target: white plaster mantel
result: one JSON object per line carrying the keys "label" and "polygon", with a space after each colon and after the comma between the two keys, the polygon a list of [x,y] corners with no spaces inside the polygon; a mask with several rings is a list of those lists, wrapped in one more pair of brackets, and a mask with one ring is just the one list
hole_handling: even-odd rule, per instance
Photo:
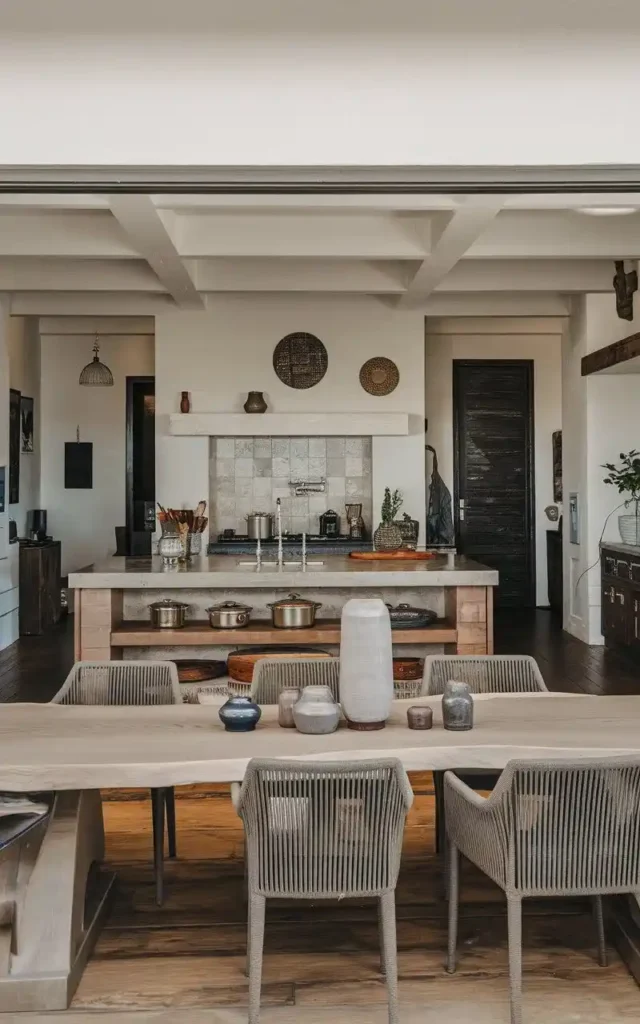
{"label": "white plaster mantel", "polygon": [[214,413],[193,412],[186,414],[171,414],[169,433],[178,436],[230,436],[234,437],[279,436],[294,437],[325,436],[405,436],[409,434],[409,417],[407,413],[398,412],[308,413],[293,412],[254,414],[222,412]]}

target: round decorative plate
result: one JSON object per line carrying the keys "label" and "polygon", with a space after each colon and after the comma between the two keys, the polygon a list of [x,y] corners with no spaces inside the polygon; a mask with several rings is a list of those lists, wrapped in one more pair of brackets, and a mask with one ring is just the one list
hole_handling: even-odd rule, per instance
{"label": "round decorative plate", "polygon": [[278,378],[289,387],[296,389],[307,389],[319,383],[326,373],[328,365],[328,357],[326,348],[320,340],[310,333],[297,332],[285,336],[276,346],[273,356],[273,367]]}
{"label": "round decorative plate", "polygon": [[360,370],[359,377],[361,385],[367,393],[377,396],[384,396],[394,391],[399,382],[399,371],[397,365],[391,360],[385,357],[373,357],[365,362]]}

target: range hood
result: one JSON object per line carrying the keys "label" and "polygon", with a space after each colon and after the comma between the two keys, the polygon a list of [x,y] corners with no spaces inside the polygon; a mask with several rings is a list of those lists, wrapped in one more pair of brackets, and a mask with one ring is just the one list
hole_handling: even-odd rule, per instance
{"label": "range hood", "polygon": [[405,436],[409,434],[409,417],[407,413],[372,412],[296,413],[274,413],[268,412],[263,414],[190,412],[186,414],[174,414],[170,416],[169,433],[176,436],[229,436],[234,437],[285,436],[289,437],[332,436]]}

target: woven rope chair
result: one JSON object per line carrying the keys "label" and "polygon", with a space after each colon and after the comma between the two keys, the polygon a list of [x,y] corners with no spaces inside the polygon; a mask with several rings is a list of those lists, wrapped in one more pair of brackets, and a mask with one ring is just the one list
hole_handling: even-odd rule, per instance
{"label": "woven rope chair", "polygon": [[573,763],[563,760],[537,762],[513,761],[508,764],[490,797],[485,799],[468,787],[452,772],[445,773],[445,800],[449,849],[449,920],[448,971],[455,971],[459,892],[459,852],[468,858],[505,891],[508,903],[509,961],[512,1024],[522,1024],[522,899],[526,897],[573,896],[594,896],[599,964],[606,967],[606,949],[601,896],[640,891],[640,759],[612,758]]}
{"label": "woven rope chair", "polygon": [[[339,658],[275,658],[271,659],[267,657],[258,661],[254,669],[251,693],[252,699],[261,705],[277,704],[282,689],[289,687],[303,688],[310,685],[328,685],[335,700],[339,700]],[[420,683],[409,681],[395,681],[394,686],[394,699],[417,697],[420,691]]]}
{"label": "woven rope chair", "polygon": [[387,981],[389,1005],[389,1024],[398,1024],[395,892],[400,864],[404,823],[414,797],[405,771],[398,759],[349,762],[311,762],[251,759],[242,785],[232,787],[233,801],[245,827],[248,868],[249,911],[247,955],[249,980],[249,1024],[259,1023],[266,898],[332,899],[372,897],[379,901],[382,962]]}
{"label": "woven rope chair", "polygon": [[[68,705],[119,706],[149,706],[181,703],[182,699],[176,665],[171,661],[116,661],[112,662],[76,662],[60,691],[52,698],[52,703]],[[162,905],[164,892],[164,849],[165,815],[170,858],[176,856],[175,798],[173,787],[151,788],[156,904]]]}
{"label": "woven rope chair", "polygon": [[[470,686],[472,693],[532,693],[548,690],[534,657],[519,655],[437,655],[425,657],[421,696],[442,695],[446,684],[449,680],[465,682]],[[436,809],[436,850],[443,851],[445,837],[443,772],[433,772]],[[488,770],[470,772],[456,772],[473,789],[491,790],[500,776],[500,772]]]}

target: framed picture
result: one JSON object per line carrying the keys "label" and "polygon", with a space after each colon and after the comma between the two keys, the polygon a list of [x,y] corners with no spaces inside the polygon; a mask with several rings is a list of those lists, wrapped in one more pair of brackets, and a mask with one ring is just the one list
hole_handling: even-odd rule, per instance
{"label": "framed picture", "polygon": [[92,454],[93,446],[92,442],[65,442],[64,481],[65,489],[91,489],[93,485]]}
{"label": "framed picture", "polygon": [[26,454],[32,454],[34,451],[34,399],[23,395],[20,404],[21,432],[21,453]]}
{"label": "framed picture", "polygon": [[9,434],[9,505],[19,503],[20,453],[20,440],[21,434],[20,413],[21,393],[14,389],[10,389],[10,411]]}
{"label": "framed picture", "polygon": [[562,466],[562,430],[553,431],[552,438],[553,481],[553,500],[557,503],[561,503],[563,494]]}
{"label": "framed picture", "polygon": [[570,543],[575,544],[579,544],[579,498],[578,494],[574,492],[569,494],[569,535]]}

